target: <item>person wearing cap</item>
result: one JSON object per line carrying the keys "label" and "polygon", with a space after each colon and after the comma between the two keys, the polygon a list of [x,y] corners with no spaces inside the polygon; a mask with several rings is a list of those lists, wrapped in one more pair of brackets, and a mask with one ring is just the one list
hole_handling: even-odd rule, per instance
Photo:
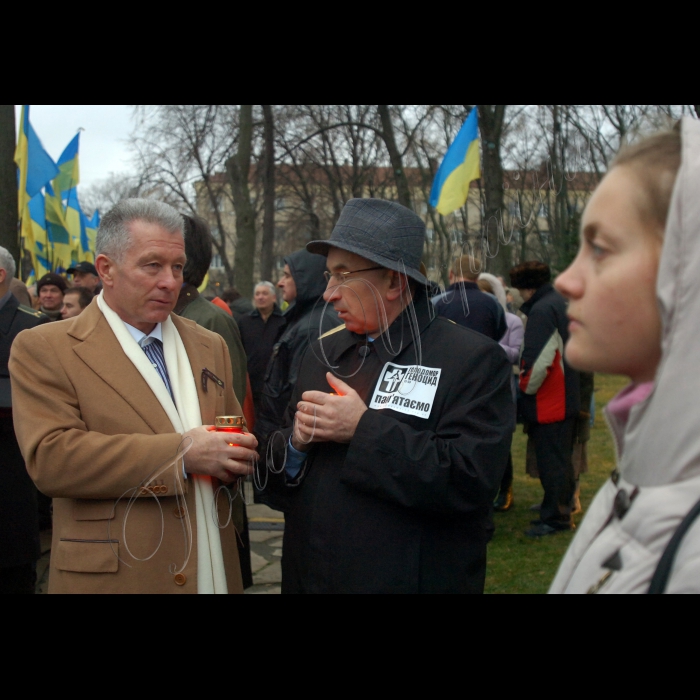
{"label": "person wearing cap", "polygon": [[59,275],[55,273],[49,273],[40,279],[37,285],[37,291],[40,302],[40,312],[47,316],[53,321],[58,321],[62,320],[63,298],[68,286],[65,280]]}
{"label": "person wearing cap", "polygon": [[73,286],[77,288],[84,288],[91,292],[95,297],[101,290],[101,282],[96,267],[92,264],[88,262],[82,262],[66,271],[73,276]]}
{"label": "person wearing cap", "polygon": [[28,307],[20,305],[11,290],[11,282],[16,270],[16,264],[10,253],[4,248],[0,248],[0,438],[2,446],[0,457],[0,595],[15,594],[33,594],[35,584],[35,565],[40,556],[37,491],[29,476],[15,436],[10,376],[8,366],[11,348],[20,333],[49,322],[48,318]]}
{"label": "person wearing cap", "polygon": [[283,567],[283,592],[289,594],[480,594],[484,591],[487,546],[492,530],[492,505],[508,458],[514,425],[509,361],[495,341],[436,316],[428,294],[431,288],[420,266],[426,232],[424,223],[416,214],[398,204],[379,200],[351,200],[345,207],[330,240],[311,243],[307,250],[327,257],[327,288],[324,299],[334,306],[345,325],[312,344],[302,362],[299,379],[288,410],[288,429],[271,438],[270,479],[284,480],[286,521]]}
{"label": "person wearing cap", "polygon": [[572,515],[572,505],[575,499],[576,481],[573,459],[577,423],[581,413],[580,376],[565,360],[564,349],[569,339],[568,305],[564,297],[553,287],[551,271],[548,265],[538,261],[527,261],[514,268],[510,273],[512,286],[519,290],[525,302],[521,310],[528,318],[521,358],[519,411],[523,419],[536,456],[537,468],[544,491],[540,520],[533,521],[532,528],[526,534],[529,538],[537,539],[575,530]]}

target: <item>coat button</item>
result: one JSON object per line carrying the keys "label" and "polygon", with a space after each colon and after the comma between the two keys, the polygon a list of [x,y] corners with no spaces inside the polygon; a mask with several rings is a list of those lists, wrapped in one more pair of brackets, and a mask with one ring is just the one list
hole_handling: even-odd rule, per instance
{"label": "coat button", "polygon": [[177,586],[182,587],[186,585],[187,581],[186,575],[180,574],[176,576],[175,577],[174,581]]}
{"label": "coat button", "polygon": [[185,518],[186,513],[185,508],[182,507],[180,508],[175,509],[174,514],[175,518],[179,519],[181,520]]}
{"label": "coat button", "polygon": [[167,494],[169,490],[167,486],[164,485],[160,487],[160,492],[162,495],[166,495]]}

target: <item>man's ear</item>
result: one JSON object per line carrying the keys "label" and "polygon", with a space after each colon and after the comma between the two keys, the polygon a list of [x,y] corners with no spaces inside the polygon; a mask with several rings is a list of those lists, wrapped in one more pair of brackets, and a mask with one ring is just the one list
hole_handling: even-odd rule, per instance
{"label": "man's ear", "polygon": [[111,259],[104,255],[99,255],[94,263],[99,276],[105,286],[109,287],[113,287],[113,278],[115,266]]}
{"label": "man's ear", "polygon": [[387,300],[392,302],[404,296],[408,289],[409,284],[406,276],[398,272],[390,271],[391,278],[390,279],[390,286],[387,292]]}
{"label": "man's ear", "polygon": [[2,285],[6,282],[7,278],[7,273],[4,269],[0,269],[0,285]]}

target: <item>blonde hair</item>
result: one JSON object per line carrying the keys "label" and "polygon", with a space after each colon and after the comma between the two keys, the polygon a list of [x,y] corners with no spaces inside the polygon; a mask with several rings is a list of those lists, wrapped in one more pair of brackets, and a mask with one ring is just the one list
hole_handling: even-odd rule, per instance
{"label": "blonde hair", "polygon": [[643,213],[656,223],[662,237],[664,236],[675,185],[682,162],[682,138],[680,122],[673,130],[660,132],[645,138],[639,142],[623,148],[614,161],[612,167],[626,167],[633,171],[639,180],[644,190]]}
{"label": "blonde hair", "polygon": [[480,260],[468,255],[465,255],[455,261],[452,268],[452,272],[456,278],[464,279],[472,282],[476,282],[479,276],[484,270],[483,266]]}

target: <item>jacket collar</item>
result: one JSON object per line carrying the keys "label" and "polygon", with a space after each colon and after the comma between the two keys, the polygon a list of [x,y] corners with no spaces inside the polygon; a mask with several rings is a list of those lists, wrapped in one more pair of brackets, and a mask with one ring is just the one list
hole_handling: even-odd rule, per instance
{"label": "jacket collar", "polygon": [[[79,342],[73,349],[77,356],[118,394],[149,426],[155,434],[172,433],[172,425],[161,405],[143,378],[125,354],[97,304],[93,302],[83,313],[68,325],[67,334]],[[214,413],[217,393],[210,388],[208,393],[204,393],[200,376],[212,356],[210,340],[206,334],[197,332],[195,324],[171,314],[172,320],[181,336],[194,373],[203,418]]]}
{"label": "jacket collar", "polygon": [[545,297],[554,291],[553,285],[547,284],[539,289],[532,298],[521,307],[520,311],[528,317],[534,306]]}
{"label": "jacket collar", "polygon": [[[273,311],[270,317],[275,316],[283,317],[284,315],[277,304],[275,304]],[[256,318],[261,318],[262,316],[258,309],[254,309],[254,311],[250,312],[250,316]]]}
{"label": "jacket collar", "polygon": [[478,290],[479,288],[477,282],[462,281],[454,284],[449,287],[447,291],[455,291],[461,288],[468,289]]}
{"label": "jacket collar", "polygon": [[200,296],[198,289],[192,285],[186,283],[182,288],[179,295],[178,301],[174,310],[175,315],[180,316],[188,306]]}
{"label": "jacket collar", "polygon": [[[415,344],[415,339],[422,335],[435,319],[436,315],[433,306],[423,288],[419,287],[412,305],[405,310],[385,333],[373,342],[365,336],[346,331],[338,333],[338,337],[333,344],[333,348],[328,344],[324,349],[330,362],[336,364],[345,353],[352,348],[356,348],[358,352],[365,347],[370,347],[372,352],[376,352],[380,360],[385,363],[392,362],[409,348]],[[419,360],[419,352],[416,348],[416,364]]]}

